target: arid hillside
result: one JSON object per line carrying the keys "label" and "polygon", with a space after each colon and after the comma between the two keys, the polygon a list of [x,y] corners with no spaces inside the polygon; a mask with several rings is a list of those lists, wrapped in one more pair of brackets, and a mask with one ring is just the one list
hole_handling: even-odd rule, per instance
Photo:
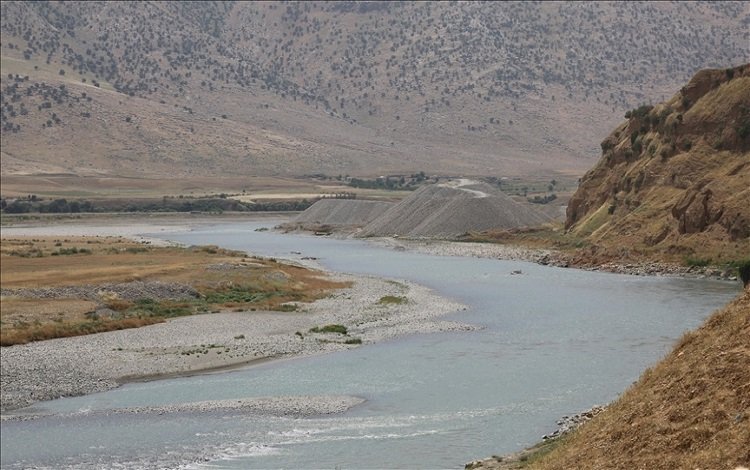
{"label": "arid hillside", "polygon": [[596,166],[583,177],[568,206],[566,228],[604,250],[587,254],[595,257],[606,252],[627,259],[627,252],[658,253],[700,264],[732,261],[750,256],[750,117],[750,64],[734,68],[702,70],[670,100],[655,106],[642,106],[627,113],[627,121],[618,126],[602,143],[603,156]]}
{"label": "arid hillside", "polygon": [[216,175],[386,174],[392,171],[428,169],[432,172],[481,175],[578,174],[590,167],[597,151],[594,147],[627,109],[662,99],[702,67],[721,67],[746,62],[750,5],[740,2],[514,2],[10,2],[2,2],[2,174],[57,174],[190,177]]}
{"label": "arid hillside", "polygon": [[620,469],[627,468],[660,469],[733,468],[750,464],[750,428],[748,424],[750,404],[750,291],[746,290],[736,300],[710,317],[699,330],[686,334],[665,359],[642,375],[639,381],[605,411],[599,414],[548,455],[527,468],[550,469]]}

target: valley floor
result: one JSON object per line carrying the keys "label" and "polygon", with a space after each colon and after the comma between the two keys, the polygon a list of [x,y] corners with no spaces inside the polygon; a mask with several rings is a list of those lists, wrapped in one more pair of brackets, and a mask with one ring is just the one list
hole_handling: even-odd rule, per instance
{"label": "valley floor", "polygon": [[[2,369],[2,411],[6,412],[58,397],[88,394],[113,388],[124,382],[223,370],[271,359],[297,357],[346,349],[412,333],[473,329],[471,325],[438,320],[440,316],[462,309],[462,305],[449,301],[418,285],[369,277],[328,273],[334,281],[351,282],[351,286],[310,304],[301,304],[296,312],[229,311],[176,318],[163,323],[138,328],[36,342],[4,348],[0,357]],[[81,225],[20,227],[4,230],[3,236],[112,235],[139,237],[138,233],[185,229],[184,225],[159,226],[135,224],[126,227],[114,224],[98,226]],[[347,334],[310,332],[326,325],[345,325]],[[384,297],[399,299],[399,302],[381,302]]]}

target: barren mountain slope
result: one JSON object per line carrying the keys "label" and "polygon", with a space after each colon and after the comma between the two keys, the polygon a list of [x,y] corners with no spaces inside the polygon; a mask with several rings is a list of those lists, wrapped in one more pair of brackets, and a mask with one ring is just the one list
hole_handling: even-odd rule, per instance
{"label": "barren mountain slope", "polygon": [[654,251],[716,262],[737,260],[750,254],[750,64],[730,69],[700,71],[673,99],[653,107],[641,107],[627,114],[628,119],[602,142],[603,156],[597,165],[584,176],[568,207],[566,225],[575,233],[605,247],[628,247],[619,249]]}
{"label": "barren mountain slope", "polygon": [[590,166],[594,143],[615,123],[611,117],[640,103],[658,99],[701,67],[747,62],[747,26],[750,22],[750,5],[739,2],[611,3],[379,2],[2,2],[2,172],[192,176],[196,175],[341,173],[368,174],[423,168],[436,172],[482,174],[578,173]]}

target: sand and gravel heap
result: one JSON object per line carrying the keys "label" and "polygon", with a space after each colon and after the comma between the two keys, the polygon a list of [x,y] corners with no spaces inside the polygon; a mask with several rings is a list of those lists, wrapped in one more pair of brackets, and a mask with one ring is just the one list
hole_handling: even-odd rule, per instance
{"label": "sand and gravel heap", "polygon": [[293,219],[290,223],[299,226],[329,225],[335,227],[360,227],[365,225],[378,217],[391,207],[393,203],[379,201],[344,199],[321,199]]}
{"label": "sand and gravel heap", "polygon": [[549,217],[531,208],[518,203],[491,185],[467,179],[460,179],[423,187],[388,210],[363,228],[358,236],[389,236],[451,238],[468,232],[492,229],[505,229],[534,226],[550,221]]}

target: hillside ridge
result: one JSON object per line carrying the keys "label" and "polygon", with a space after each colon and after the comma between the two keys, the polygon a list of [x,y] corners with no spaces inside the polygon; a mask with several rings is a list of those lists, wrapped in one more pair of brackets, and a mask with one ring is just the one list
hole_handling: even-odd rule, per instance
{"label": "hillside ridge", "polygon": [[580,174],[597,154],[593,145],[614,123],[613,112],[660,98],[697,69],[747,61],[746,26],[750,21],[750,5],[733,2],[586,3],[568,2],[451,3],[261,2],[28,2],[2,1],[2,173],[71,173],[89,175],[204,175],[345,173],[371,175],[426,168],[449,174],[499,175],[553,173]]}
{"label": "hillside ridge", "polygon": [[[627,113],[627,121],[619,125],[601,144],[603,152],[600,160],[582,179],[567,208],[566,229],[594,244],[612,248],[618,245],[634,251],[657,252],[712,261],[729,261],[750,253],[750,204],[750,127],[750,63],[733,68],[702,70],[671,99],[655,106],[642,106]],[[722,247],[712,254],[711,247]]]}

